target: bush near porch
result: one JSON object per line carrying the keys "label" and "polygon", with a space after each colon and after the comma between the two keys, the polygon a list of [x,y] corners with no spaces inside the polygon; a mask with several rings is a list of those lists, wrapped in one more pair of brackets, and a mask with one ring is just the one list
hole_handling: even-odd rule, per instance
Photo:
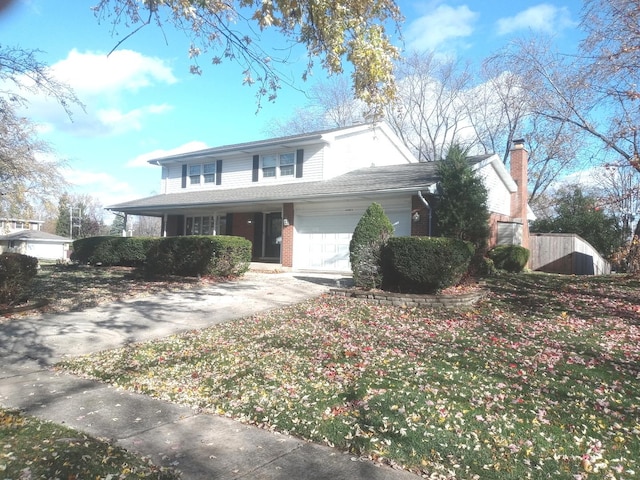
{"label": "bush near porch", "polygon": [[73,244],[72,260],[82,264],[109,266],[143,267],[145,275],[150,277],[171,275],[186,276],[234,276],[244,274],[248,269],[251,258],[251,242],[241,237],[227,236],[192,236],[152,238],[102,236],[76,240]]}
{"label": "bush near porch", "polygon": [[147,254],[147,259],[144,270],[146,276],[176,275],[181,276],[235,276],[244,274],[248,270],[251,259],[252,249],[251,242],[242,237],[226,236],[182,236],[160,238],[152,244]]}

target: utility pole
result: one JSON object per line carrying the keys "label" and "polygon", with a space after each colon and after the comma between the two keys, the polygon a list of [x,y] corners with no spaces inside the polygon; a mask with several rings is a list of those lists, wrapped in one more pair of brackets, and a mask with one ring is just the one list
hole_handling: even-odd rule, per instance
{"label": "utility pole", "polygon": [[[82,212],[80,207],[75,207],[69,206],[70,224],[70,238],[73,239],[73,228],[76,227],[78,228],[78,235],[80,234],[81,222],[81,218]],[[73,215],[76,210],[77,212],[77,216]],[[74,224],[74,220],[78,222]]]}

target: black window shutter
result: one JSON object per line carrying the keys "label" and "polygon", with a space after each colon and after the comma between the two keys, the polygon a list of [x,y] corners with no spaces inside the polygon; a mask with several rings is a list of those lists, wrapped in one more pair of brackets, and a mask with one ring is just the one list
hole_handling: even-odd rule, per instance
{"label": "black window shutter", "polygon": [[217,160],[216,163],[216,185],[221,185],[222,164],[222,160]]}
{"label": "black window shutter", "polygon": [[303,176],[303,168],[304,150],[302,149],[298,149],[296,153],[296,178],[302,178]]}
{"label": "black window shutter", "polygon": [[188,165],[184,164],[182,166],[182,188],[186,188],[187,184],[187,166]]}
{"label": "black window shutter", "polygon": [[259,155],[254,155],[253,158],[253,164],[252,181],[256,183],[259,179]]}

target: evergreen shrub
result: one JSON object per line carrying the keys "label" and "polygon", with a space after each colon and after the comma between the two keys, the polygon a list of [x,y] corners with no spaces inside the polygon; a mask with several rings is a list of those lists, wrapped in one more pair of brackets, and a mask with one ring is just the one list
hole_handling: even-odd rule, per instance
{"label": "evergreen shrub", "polygon": [[180,236],[162,238],[153,243],[148,253],[144,271],[146,276],[151,277],[168,275],[191,276],[211,275],[218,276],[231,276],[242,275],[248,270],[251,259],[252,243],[242,237],[226,236]]}
{"label": "evergreen shrub", "polygon": [[380,204],[374,202],[367,209],[356,226],[349,247],[351,268],[355,285],[362,288],[375,288],[381,286],[383,275],[380,257],[382,248],[385,243],[393,234],[394,228]]}
{"label": "evergreen shrub", "polygon": [[147,254],[152,244],[160,240],[159,238],[130,237],[110,236],[99,236],[75,240],[73,243],[73,251],[71,255],[71,260],[84,264],[111,266],[122,266],[137,267],[143,265],[146,260]]}
{"label": "evergreen shrub", "polygon": [[389,239],[382,250],[382,264],[384,273],[383,286],[384,290],[406,293],[432,294],[450,286],[457,285],[466,273],[475,250],[473,245],[469,242],[457,239],[440,237],[395,237]]}
{"label": "evergreen shrub", "polygon": [[530,254],[530,250],[518,245],[499,245],[488,251],[487,255],[493,262],[496,269],[514,273],[522,272],[528,261]]}
{"label": "evergreen shrub", "polygon": [[2,253],[0,256],[0,303],[5,304],[15,303],[23,298],[26,290],[33,279],[37,275],[38,265],[38,258],[17,253]]}

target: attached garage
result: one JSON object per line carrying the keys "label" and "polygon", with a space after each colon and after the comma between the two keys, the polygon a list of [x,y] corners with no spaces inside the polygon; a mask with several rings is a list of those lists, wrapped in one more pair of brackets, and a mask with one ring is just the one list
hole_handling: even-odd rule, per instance
{"label": "attached garage", "polygon": [[[354,229],[367,208],[374,200],[367,202],[349,202],[348,206],[337,203],[310,204],[296,205],[293,266],[294,269],[307,270],[347,272],[351,271],[349,260],[349,245]],[[377,200],[382,206],[394,227],[396,236],[409,236],[411,231],[410,219],[411,205],[408,199],[392,201],[385,201]]]}

